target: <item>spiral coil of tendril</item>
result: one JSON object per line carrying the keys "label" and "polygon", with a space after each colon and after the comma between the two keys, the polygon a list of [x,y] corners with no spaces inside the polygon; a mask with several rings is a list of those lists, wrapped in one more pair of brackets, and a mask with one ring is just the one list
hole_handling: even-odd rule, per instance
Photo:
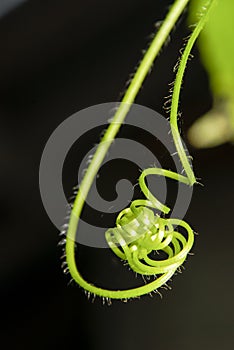
{"label": "spiral coil of tendril", "polygon": [[[194,242],[194,234],[190,226],[182,220],[176,219],[169,219],[163,218],[154,213],[153,209],[159,209],[160,204],[165,214],[170,209],[162,205],[148,190],[148,194],[146,194],[146,186],[144,180],[145,176],[154,173],[156,169],[148,169],[142,172],[139,182],[141,190],[145,193],[147,200],[136,200],[131,203],[130,207],[121,211],[116,220],[116,227],[108,229],[105,236],[108,243],[113,252],[120,258],[127,261],[132,270],[143,275],[152,275],[174,273],[183,263]],[[149,256],[153,251],[158,253],[161,251],[167,255],[167,259],[161,260],[151,259]],[[175,226],[183,228],[187,232],[187,237],[175,230]],[[154,204],[151,200],[155,199]]]}

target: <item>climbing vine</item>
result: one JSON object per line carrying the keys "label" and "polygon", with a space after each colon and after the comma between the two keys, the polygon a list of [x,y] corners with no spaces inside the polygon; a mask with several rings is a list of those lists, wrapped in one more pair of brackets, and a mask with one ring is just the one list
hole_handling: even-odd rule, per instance
{"label": "climbing vine", "polygon": [[[65,244],[65,259],[66,269],[75,281],[90,294],[97,295],[104,298],[108,301],[112,299],[125,299],[137,297],[157,290],[166,283],[184,262],[194,242],[194,233],[189,224],[182,220],[174,218],[167,218],[157,215],[154,210],[158,209],[164,214],[170,213],[170,208],[163,204],[149,191],[145,180],[148,175],[163,176],[183,183],[189,186],[194,186],[196,179],[190,161],[185,152],[177,124],[180,92],[187,63],[192,49],[209,16],[215,0],[206,0],[200,9],[197,22],[193,27],[193,31],[187,41],[178,65],[175,81],[172,88],[170,115],[170,125],[173,138],[185,175],[161,168],[150,168],[143,171],[139,179],[140,188],[145,195],[145,199],[134,200],[129,207],[121,211],[116,220],[116,227],[107,230],[105,236],[110,247],[119,258],[127,261],[132,270],[142,275],[151,275],[155,276],[154,280],[142,286],[125,290],[112,290],[100,288],[85,280],[78,270],[75,255],[75,239],[80,216],[87,196],[93,181],[110,146],[115,138],[135,99],[156,57],[163,46],[168,36],[190,0],[176,0],[170,9],[166,17],[145,54],[109,126],[104,134],[81,183],[71,210],[68,224],[63,232],[67,238],[62,239]],[[163,251],[168,257],[164,260],[155,260],[148,257],[152,251]],[[180,231],[188,233],[185,236]]]}

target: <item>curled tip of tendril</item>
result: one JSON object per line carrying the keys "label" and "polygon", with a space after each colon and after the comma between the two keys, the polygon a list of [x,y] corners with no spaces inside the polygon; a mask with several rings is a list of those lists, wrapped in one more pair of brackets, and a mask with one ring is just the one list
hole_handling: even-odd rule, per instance
{"label": "curled tip of tendril", "polygon": [[[182,265],[191,249],[194,241],[194,233],[190,226],[183,220],[168,218],[163,218],[156,214],[153,209],[163,208],[164,212],[168,212],[168,208],[157,201],[148,189],[147,200],[137,200],[133,201],[130,207],[121,211],[116,220],[116,227],[107,230],[105,236],[109,246],[116,255],[123,260],[128,262],[129,265],[134,272],[144,275],[152,275],[165,274],[165,278],[167,273],[174,274],[177,269]],[[163,260],[152,259],[150,256],[152,252],[158,253],[163,252],[168,257]],[[141,177],[139,180],[140,188],[145,192],[145,183]],[[161,283],[157,284],[159,289],[165,282],[165,279],[162,279]],[[155,170],[153,168],[151,173],[148,169],[147,174],[154,174]],[[172,178],[176,173],[169,172]],[[180,233],[181,227],[185,234]]]}
{"label": "curled tip of tendril", "polygon": [[[126,260],[133,271],[143,275],[152,275],[165,274],[169,272],[174,274],[179,267],[183,264],[188,254],[192,247],[194,240],[194,234],[190,226],[184,220],[170,219],[164,219],[154,214],[152,210],[148,209],[151,213],[152,219],[150,226],[143,231],[140,236],[128,244],[129,236],[125,231],[124,228],[120,226],[113,229],[109,229],[106,233],[106,239],[110,247],[117,256],[123,260]],[[167,258],[162,260],[153,259],[149,256],[153,252],[164,252],[167,256]],[[178,230],[179,226],[185,229],[187,234],[187,238]],[[165,282],[165,279],[158,286],[159,289]],[[141,210],[145,211],[146,207]],[[175,226],[177,226],[177,230],[175,230]]]}

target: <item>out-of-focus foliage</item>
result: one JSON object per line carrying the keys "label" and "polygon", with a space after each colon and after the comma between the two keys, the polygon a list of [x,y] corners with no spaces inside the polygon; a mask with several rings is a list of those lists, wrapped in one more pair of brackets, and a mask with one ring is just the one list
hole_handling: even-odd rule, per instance
{"label": "out-of-focus foliage", "polygon": [[[217,3],[198,41],[198,45],[200,52],[201,58],[209,75],[210,85],[214,98],[214,105],[212,110],[197,120],[190,130],[188,135],[191,143],[197,147],[213,147],[228,141],[234,141],[234,23],[233,19],[234,11],[234,0],[217,0]],[[189,22],[193,24],[196,20],[198,11],[197,10],[202,4],[206,4],[206,0],[191,0]]]}

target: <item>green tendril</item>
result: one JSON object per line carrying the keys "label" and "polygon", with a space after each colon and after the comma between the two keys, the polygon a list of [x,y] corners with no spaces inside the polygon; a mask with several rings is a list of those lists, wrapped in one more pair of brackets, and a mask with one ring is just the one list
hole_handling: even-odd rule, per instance
{"label": "green tendril", "polygon": [[[196,181],[190,162],[185,152],[179,131],[177,121],[180,92],[186,66],[192,48],[208,17],[214,0],[205,1],[205,6],[202,7],[199,19],[186,45],[179,64],[173,89],[170,116],[170,122],[173,139],[186,176],[167,170],[159,168],[150,168],[143,171],[139,179],[139,186],[147,199],[133,201],[129,207],[121,211],[116,220],[116,227],[107,230],[105,236],[110,247],[119,258],[127,261],[133,271],[142,275],[152,275],[156,278],[151,282],[142,286],[125,290],[111,290],[100,288],[85,280],[77,268],[75,257],[75,241],[79,218],[90,188],[106,154],[138,93],[153,63],[178,19],[190,0],[177,0],[171,7],[166,17],[141,62],[123,98],[119,107],[103,137],[96,151],[81,183],[71,211],[66,236],[66,243],[65,252],[68,271],[76,282],[89,293],[108,299],[123,299],[134,298],[157,290],[164,285],[180,267],[183,263],[192,247],[194,240],[194,233],[190,226],[182,220],[171,218],[167,219],[154,214],[153,208],[165,214],[170,213],[170,208],[158,201],[149,190],[144,179],[149,175],[163,176],[183,183],[192,186]],[[158,261],[150,258],[149,254],[153,251],[162,251],[167,255],[167,259]],[[186,232],[186,237],[179,232],[179,228]]]}

